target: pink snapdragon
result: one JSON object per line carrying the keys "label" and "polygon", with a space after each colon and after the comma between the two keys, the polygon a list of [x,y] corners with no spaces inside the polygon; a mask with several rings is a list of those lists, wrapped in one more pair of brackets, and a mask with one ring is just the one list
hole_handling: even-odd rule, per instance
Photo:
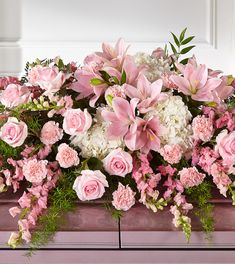
{"label": "pink snapdragon", "polygon": [[201,141],[206,142],[208,141],[212,138],[214,130],[213,125],[213,123],[211,119],[204,116],[196,116],[193,120],[192,124],[193,134],[194,139],[199,140],[203,140]]}
{"label": "pink snapdragon", "polygon": [[226,197],[226,193],[228,189],[228,187],[232,182],[228,175],[226,170],[224,166],[218,162],[216,162],[212,164],[211,169],[211,174],[213,177],[213,181],[216,185],[217,187],[220,191],[220,193]]}
{"label": "pink snapdragon", "polygon": [[114,191],[112,195],[113,197],[112,205],[118,210],[128,211],[135,203],[135,192],[133,192],[131,188],[127,185],[128,186],[123,186],[119,181],[118,189],[115,191]]}
{"label": "pink snapdragon", "polygon": [[218,78],[208,78],[208,70],[205,65],[198,65],[195,63],[191,63],[189,62],[185,67],[181,67],[180,70],[183,71],[183,76],[179,76],[175,75],[171,76],[171,79],[174,84],[177,85],[179,91],[186,95],[191,96],[193,100],[200,101],[213,101],[214,97],[213,92],[221,83],[222,81]]}
{"label": "pink snapdragon", "polygon": [[152,169],[149,162],[148,158],[146,154],[140,154],[139,156],[134,159],[133,170],[132,176],[136,183],[141,196],[139,202],[143,203],[147,208],[149,208],[155,212],[157,211],[157,209],[155,205],[150,201],[155,201],[158,199],[159,193],[157,190],[155,190],[158,184],[161,179],[161,175],[159,173],[155,174]]}
{"label": "pink snapdragon", "polygon": [[206,175],[198,172],[197,168],[196,167],[192,167],[190,168],[183,168],[180,172],[179,170],[180,180],[181,182],[185,188],[194,187],[192,186],[197,186],[202,183]]}
{"label": "pink snapdragon", "polygon": [[56,156],[56,160],[58,161],[60,166],[63,168],[68,168],[73,166],[77,166],[80,162],[77,151],[76,151],[70,147],[65,143],[63,143],[58,146],[58,152]]}
{"label": "pink snapdragon", "polygon": [[62,139],[63,135],[63,129],[59,128],[59,123],[57,123],[53,121],[48,121],[48,122],[44,124],[41,131],[40,138],[41,142],[46,145],[52,145],[56,143],[58,141]]}
{"label": "pink snapdragon", "polygon": [[138,109],[139,109],[141,113],[145,113],[152,109],[157,103],[157,102],[166,98],[168,98],[166,94],[161,93],[162,85],[162,80],[160,79],[152,83],[149,82],[145,76],[145,75],[141,74],[138,78],[136,89],[134,86],[127,84],[124,85],[124,88],[128,97],[133,98],[138,98],[140,101],[138,105]]}
{"label": "pink snapdragon", "polygon": [[199,165],[206,173],[210,174],[211,172],[211,168],[212,164],[216,161],[219,156],[214,150],[209,147],[204,147],[206,148],[201,148],[200,150],[196,151],[196,147],[193,152],[193,157],[195,152],[196,159],[193,158],[193,161],[192,163],[194,166]]}

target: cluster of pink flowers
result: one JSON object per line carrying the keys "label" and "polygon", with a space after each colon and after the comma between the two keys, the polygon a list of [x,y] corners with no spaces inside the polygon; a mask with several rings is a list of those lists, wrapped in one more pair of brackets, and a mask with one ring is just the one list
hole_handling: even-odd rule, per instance
{"label": "cluster of pink flowers", "polygon": [[[170,211],[174,216],[173,223],[176,227],[180,226],[189,228],[191,224],[188,212],[193,209],[193,205],[187,202],[187,188],[197,189],[204,181],[212,181],[223,196],[230,194],[235,200],[235,194],[233,178],[235,171],[235,120],[234,97],[235,81],[233,77],[224,75],[221,71],[214,71],[197,62],[194,56],[184,64],[177,62],[178,56],[165,51],[161,48],[155,49],[151,55],[144,53],[134,56],[128,54],[124,41],[120,39],[114,47],[106,43],[102,45],[102,51],[93,53],[86,57],[82,66],[77,67],[74,62],[66,64],[58,57],[52,60],[38,60],[30,65],[26,76],[20,80],[12,77],[0,78],[0,142],[3,153],[0,157],[0,192],[4,192],[11,186],[16,193],[25,181],[28,187],[18,201],[19,206],[9,209],[11,215],[18,218],[19,231],[12,234],[8,244],[14,247],[22,240],[29,243],[38,220],[44,213],[53,190],[58,184],[60,176],[71,185],[71,190],[80,201],[89,201],[101,198],[105,195],[116,210],[126,211],[135,205],[137,200],[155,213],[171,203]],[[74,176],[73,180],[65,178],[67,172]]]}

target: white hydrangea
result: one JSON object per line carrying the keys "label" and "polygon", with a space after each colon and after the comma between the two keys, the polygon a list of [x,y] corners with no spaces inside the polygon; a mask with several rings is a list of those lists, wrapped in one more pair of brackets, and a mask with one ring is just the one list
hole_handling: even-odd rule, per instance
{"label": "white hydrangea", "polygon": [[170,70],[169,61],[168,59],[160,58],[155,58],[148,54],[147,53],[139,52],[134,56],[135,62],[138,65],[145,65],[147,66],[147,70],[145,71],[145,75],[150,82],[154,82],[155,80],[159,79],[164,72],[169,72]]}
{"label": "white hydrangea", "polygon": [[121,147],[122,149],[124,146],[124,144],[122,140],[108,140],[106,136],[106,132],[108,125],[108,123],[103,120],[101,116],[101,112],[104,108],[101,107],[97,109],[97,113],[94,119],[93,119],[95,122],[89,130],[85,133],[77,136],[71,137],[71,144],[75,146],[75,147],[79,147],[81,151],[81,156],[85,158],[94,157],[99,158],[97,159],[102,159],[105,157],[113,150]]}
{"label": "white hydrangea", "polygon": [[170,94],[167,99],[157,104],[154,110],[152,110],[145,115],[145,118],[148,118],[154,115],[158,116],[163,126],[168,130],[160,137],[161,143],[163,145],[170,144],[168,145],[176,144],[180,144],[185,151],[191,147],[192,141],[192,129],[190,123],[192,116],[187,107],[182,100],[181,96],[174,96]]}

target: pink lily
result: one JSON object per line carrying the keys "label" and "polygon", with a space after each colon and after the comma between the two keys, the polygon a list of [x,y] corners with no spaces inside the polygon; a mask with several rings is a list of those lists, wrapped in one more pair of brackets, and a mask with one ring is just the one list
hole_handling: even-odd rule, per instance
{"label": "pink lily", "polygon": [[233,86],[229,85],[227,85],[227,78],[228,80],[227,76],[222,76],[221,79],[221,84],[213,91],[214,95],[214,101],[219,103],[222,100],[224,100],[231,96],[234,92],[234,90]]}
{"label": "pink lily", "polygon": [[115,97],[112,102],[113,112],[105,110],[102,111],[102,117],[103,117],[105,121],[107,121],[111,123],[108,128],[107,133],[107,137],[110,139],[123,138],[126,134],[128,131],[130,125],[134,122],[135,118],[135,110],[138,103],[138,99],[131,99],[130,103],[126,100],[120,97]]}
{"label": "pink lily", "polygon": [[161,92],[163,81],[160,79],[152,83],[149,82],[146,77],[142,74],[140,74],[137,83],[137,88],[127,84],[124,85],[124,88],[128,97],[132,98],[136,98],[140,99],[140,103],[138,104],[138,108],[140,112],[141,113],[145,113],[152,109],[156,104],[159,101],[164,99],[168,96],[167,95],[162,93]]}
{"label": "pink lily", "polygon": [[127,50],[129,47],[126,48],[125,45],[124,40],[120,38],[117,42],[115,46],[116,47],[113,47],[109,44],[108,43],[104,43],[102,44],[102,48],[103,52],[96,52],[96,54],[102,58],[106,59],[110,64],[110,66],[117,68],[120,70],[122,66],[124,59],[126,55]]}
{"label": "pink lily", "polygon": [[123,70],[125,71],[126,75],[126,83],[135,86],[137,82],[139,76],[146,68],[146,67],[142,65],[143,66],[137,66],[134,60],[133,56],[127,55],[124,60],[123,65]]}
{"label": "pink lily", "polygon": [[100,76],[94,72],[92,68],[88,66],[84,66],[82,69],[78,69],[75,73],[75,78],[78,80],[69,87],[73,90],[79,93],[80,93],[77,98],[77,100],[88,97],[88,96],[92,96],[89,103],[91,107],[95,107],[94,106],[96,102],[99,98],[105,91],[108,86],[106,85],[108,84],[104,84],[97,86],[92,86],[90,82],[92,78],[100,78]]}
{"label": "pink lily", "polygon": [[163,128],[160,123],[159,119],[156,117],[152,117],[147,120],[141,119],[142,118],[137,118],[133,124],[131,124],[130,128],[124,139],[126,145],[129,149],[133,151],[136,150],[141,150],[142,152],[147,154],[150,150],[158,151],[160,148],[160,141],[159,137],[162,133],[163,132]]}
{"label": "pink lily", "polygon": [[191,96],[193,100],[200,101],[213,101],[214,97],[213,94],[213,90],[214,90],[220,85],[222,81],[218,78],[208,78],[208,70],[205,65],[196,65],[196,63],[188,63],[184,68],[180,66],[180,70],[183,71],[183,76],[179,76],[175,75],[171,76],[170,80],[176,85],[177,85],[179,91],[186,95],[187,95]]}

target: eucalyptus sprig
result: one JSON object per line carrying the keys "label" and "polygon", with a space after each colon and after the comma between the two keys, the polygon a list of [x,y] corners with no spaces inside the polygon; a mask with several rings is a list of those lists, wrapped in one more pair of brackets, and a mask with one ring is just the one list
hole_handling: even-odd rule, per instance
{"label": "eucalyptus sprig", "polygon": [[[188,44],[193,40],[195,36],[192,36],[186,37],[185,34],[187,30],[187,28],[185,28],[181,33],[179,37],[177,37],[172,31],[171,33],[173,37],[174,43],[170,42],[169,43],[171,47],[172,51],[174,54],[177,60],[181,56],[179,55],[184,55],[194,48],[195,46],[196,45],[185,46]],[[181,59],[180,63],[185,64],[187,64],[189,58],[186,58],[182,60]]]}

